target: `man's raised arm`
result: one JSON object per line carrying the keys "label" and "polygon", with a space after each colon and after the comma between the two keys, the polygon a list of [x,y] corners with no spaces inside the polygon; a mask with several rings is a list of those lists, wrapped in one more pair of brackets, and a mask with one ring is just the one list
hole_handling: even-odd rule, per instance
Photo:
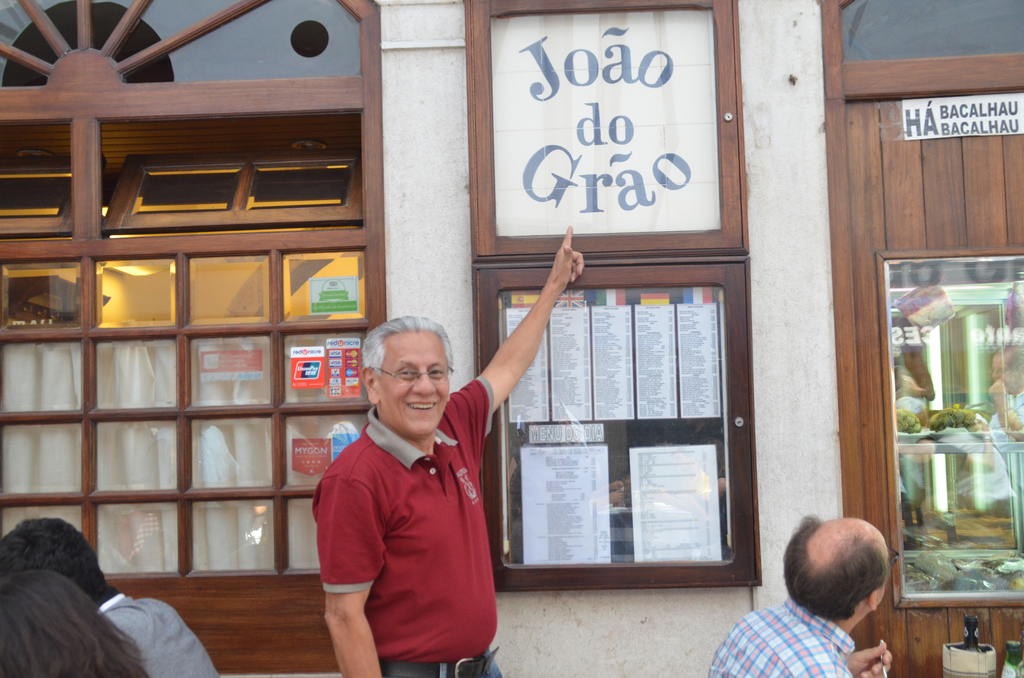
{"label": "man's raised arm", "polygon": [[500,347],[481,375],[491,385],[493,396],[492,410],[496,410],[506,399],[534,359],[538,350],[556,300],[568,285],[576,280],[583,271],[584,259],[582,254],[572,249],[572,226],[567,229],[562,243],[555,255],[554,262],[545,284],[532,308],[515,330]]}

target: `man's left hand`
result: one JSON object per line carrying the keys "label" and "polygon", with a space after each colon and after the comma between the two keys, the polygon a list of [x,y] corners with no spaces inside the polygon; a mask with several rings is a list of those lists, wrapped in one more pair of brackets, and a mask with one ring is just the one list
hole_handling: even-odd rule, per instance
{"label": "man's left hand", "polygon": [[892,655],[888,650],[885,642],[881,641],[878,646],[854,652],[848,657],[847,664],[851,674],[857,678],[867,678],[883,676],[883,666],[887,670],[892,666]]}

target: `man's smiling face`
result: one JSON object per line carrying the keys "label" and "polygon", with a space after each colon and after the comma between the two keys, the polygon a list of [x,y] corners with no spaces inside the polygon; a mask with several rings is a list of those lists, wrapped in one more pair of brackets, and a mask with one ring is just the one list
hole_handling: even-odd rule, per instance
{"label": "man's smiling face", "polygon": [[[368,367],[364,373],[369,400],[376,406],[379,420],[395,433],[425,453],[432,453],[435,432],[449,398],[448,366],[442,342],[434,333],[424,331],[395,334],[384,340],[384,359],[381,367],[386,373]],[[418,377],[411,384],[393,375],[403,371],[419,372]],[[432,380],[425,373],[431,370],[442,370],[444,379]]]}

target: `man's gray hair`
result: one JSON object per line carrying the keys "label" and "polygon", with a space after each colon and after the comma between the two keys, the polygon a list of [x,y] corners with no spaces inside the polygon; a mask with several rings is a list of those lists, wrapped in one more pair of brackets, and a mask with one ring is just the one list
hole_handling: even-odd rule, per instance
{"label": "man's gray hair", "polygon": [[403,316],[386,321],[374,328],[366,335],[363,352],[363,367],[379,369],[383,366],[385,349],[384,344],[386,339],[394,335],[415,332],[431,332],[439,338],[443,346],[448,366],[451,367],[453,361],[451,345],[447,334],[443,326],[434,320],[425,317],[411,316]]}

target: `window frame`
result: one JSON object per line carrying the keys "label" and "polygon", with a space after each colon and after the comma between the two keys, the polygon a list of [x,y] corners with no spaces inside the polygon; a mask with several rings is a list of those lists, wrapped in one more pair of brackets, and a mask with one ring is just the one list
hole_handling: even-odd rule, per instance
{"label": "window frame", "polygon": [[[363,331],[386,318],[380,23],[380,7],[370,0],[335,0],[359,21],[360,76],[173,83],[125,83],[108,57],[92,47],[88,0],[77,0],[79,44],[59,57],[43,86],[0,89],[0,125],[56,123],[70,124],[71,176],[70,237],[33,240],[13,231],[0,240],[0,261],[7,263],[82,261],[80,328],[71,329],[0,330],[0,342],[74,340],[86,347],[99,340],[176,337],[179,368],[188,364],[188,341],[191,337],[254,334],[278,336],[307,333]],[[322,618],[323,598],[318,574],[306,570],[292,574],[283,568],[286,499],[312,496],[313,487],[290,489],[282,485],[269,489],[189,489],[190,460],[180,452],[191,444],[187,420],[251,413],[271,418],[282,433],[272,441],[273,449],[284,449],[285,416],[366,411],[366,401],[300,403],[245,407],[189,407],[182,389],[190,374],[179,370],[177,408],[154,410],[95,410],[95,389],[85,387],[82,410],[51,413],[14,412],[0,414],[0,425],[47,422],[81,423],[83,488],[95,488],[95,459],[90,457],[96,421],[154,418],[176,421],[179,453],[177,473],[180,490],[162,490],[145,493],[114,491],[37,495],[0,495],[0,509],[15,506],[81,505],[82,532],[95,545],[97,533],[96,507],[101,504],[151,500],[178,502],[179,573],[112,575],[108,581],[131,596],[155,597],[174,606],[203,642],[220,673],[336,671],[336,662]],[[103,236],[102,125],[109,122],[263,116],[335,115],[349,113],[361,116],[359,159],[362,176],[362,226],[355,228],[332,228],[280,231],[161,235],[113,239]],[[335,321],[285,321],[277,308],[269,323],[188,327],[187,257],[264,253],[271,257],[271,301],[282,295],[279,271],[283,254],[314,251],[362,251],[366,281],[365,319]],[[191,558],[191,501],[211,496],[238,498],[275,497],[275,571],[185,573],[184,568]],[[176,323],[167,327],[98,328],[95,324],[95,264],[96,260],[162,257],[172,252],[177,262]],[[243,0],[203,20],[206,31],[212,31],[260,4],[260,0]],[[272,342],[274,390],[282,388],[281,340]],[[96,382],[95,352],[87,349],[82,368],[84,386]],[[118,43],[130,32],[131,22],[120,25],[107,45]],[[137,17],[147,2],[136,0],[127,14]],[[199,37],[188,28],[169,42]],[[284,459],[273,459],[275,475],[283,472]],[[232,633],[224,634],[223,619],[232,618]],[[122,70],[142,64],[134,58]],[[0,55],[10,57],[9,50],[0,44]]]}

